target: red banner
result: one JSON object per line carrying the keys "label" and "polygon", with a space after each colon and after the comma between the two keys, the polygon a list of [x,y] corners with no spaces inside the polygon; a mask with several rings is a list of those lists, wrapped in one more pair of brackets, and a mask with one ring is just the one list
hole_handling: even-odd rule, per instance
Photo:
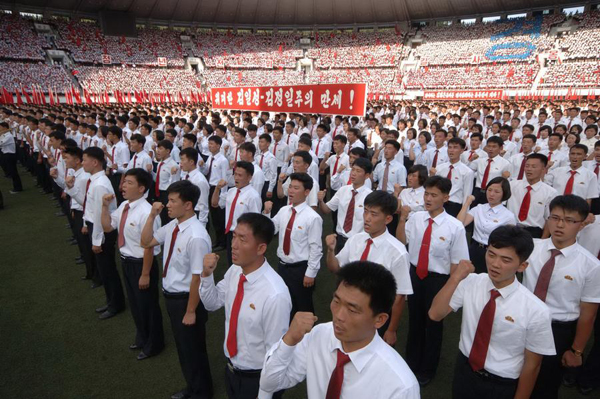
{"label": "red banner", "polygon": [[239,109],[243,110],[327,114],[355,116],[364,116],[366,111],[367,89],[365,83],[359,84],[332,84],[285,86],[245,87],[213,88],[211,94],[214,109]]}
{"label": "red banner", "polygon": [[423,97],[424,100],[502,100],[504,97],[504,90],[449,90],[447,91],[425,91]]}

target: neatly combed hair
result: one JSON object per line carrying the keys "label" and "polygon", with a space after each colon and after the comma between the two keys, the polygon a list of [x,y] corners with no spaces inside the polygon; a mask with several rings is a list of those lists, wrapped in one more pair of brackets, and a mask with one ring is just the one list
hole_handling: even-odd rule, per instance
{"label": "neatly combed hair", "polygon": [[396,296],[397,285],[394,277],[390,271],[380,264],[368,261],[356,261],[347,264],[340,268],[336,274],[337,278],[336,290],[340,284],[350,287],[356,288],[360,291],[369,296],[369,306],[374,315],[391,312]]}
{"label": "neatly combed hair", "polygon": [[95,159],[101,163],[104,163],[105,160],[104,151],[98,147],[90,147],[83,151],[83,154]]}
{"label": "neatly combed hair", "polygon": [[72,147],[71,146],[67,146],[63,152],[63,154],[67,154],[80,160],[82,160],[83,156],[83,150],[80,148],[76,146]]}
{"label": "neatly combed hair", "polygon": [[133,134],[131,137],[130,141],[135,141],[139,143],[140,144],[145,145],[146,141],[146,139],[143,135],[139,134]]}
{"label": "neatly combed hair", "polygon": [[195,208],[199,199],[200,195],[200,189],[195,185],[188,180],[181,180],[171,184],[167,190],[167,195],[172,194],[178,194],[180,199],[184,202],[191,202],[194,209]]}
{"label": "neatly combed hair", "polygon": [[292,173],[290,176],[290,181],[295,180],[301,182],[305,190],[312,190],[313,186],[314,186],[314,182],[311,176],[306,173]]}
{"label": "neatly combed hair", "polygon": [[546,167],[548,163],[548,157],[542,154],[538,153],[535,153],[528,156],[527,155],[527,160],[532,159],[536,159],[540,160],[544,167]]}
{"label": "neatly combed hair", "polygon": [[352,167],[358,167],[364,170],[366,174],[371,174],[373,170],[373,166],[371,162],[371,161],[366,158],[357,158],[354,163]]}
{"label": "neatly combed hair", "polygon": [[449,194],[452,186],[452,182],[448,179],[444,177],[438,176],[431,176],[424,182],[423,186],[426,188],[430,188],[435,187],[439,189],[443,194]]}
{"label": "neatly combed hair", "polygon": [[269,245],[275,233],[274,225],[270,218],[262,214],[258,213],[250,213],[243,213],[237,220],[237,225],[244,224],[249,226],[255,239],[260,243],[265,243],[263,244]]}
{"label": "neatly combed hair", "polygon": [[172,143],[168,140],[162,139],[164,140],[159,141],[157,145],[159,147],[161,147],[170,151],[174,150],[173,149],[173,143]]}
{"label": "neatly combed hair", "polygon": [[500,184],[500,185],[502,189],[502,202],[507,201],[511,196],[511,190],[509,181],[505,178],[500,176],[494,178],[488,182],[486,186],[486,191],[491,186],[495,184]]}
{"label": "neatly combed hair", "polygon": [[180,152],[180,157],[182,156],[186,156],[189,160],[193,160],[195,164],[196,163],[198,162],[198,152],[195,148],[189,147],[188,148],[182,149]]}
{"label": "neatly combed hair", "polygon": [[453,144],[459,145],[463,150],[466,148],[466,143],[463,139],[456,137],[454,137],[448,141],[448,145]]}
{"label": "neatly combed hair", "polygon": [[302,158],[303,162],[308,165],[310,166],[313,160],[313,159],[309,152],[305,151],[297,151],[294,153],[294,157],[298,157]]}
{"label": "neatly combed hair", "polygon": [[380,190],[375,190],[366,196],[364,202],[364,208],[379,208],[386,215],[393,215],[396,213],[398,206],[398,201],[396,197],[386,191]]}
{"label": "neatly combed hair", "polygon": [[236,164],[236,168],[241,168],[247,171],[250,175],[251,176],[253,176],[254,172],[254,166],[252,163],[244,161],[238,161]]}
{"label": "neatly combed hair", "polygon": [[500,249],[505,248],[514,248],[520,261],[523,262],[529,258],[534,249],[534,243],[531,234],[523,228],[512,225],[504,225],[497,228],[490,234],[488,242],[489,242],[489,246]]}
{"label": "neatly combed hair", "polygon": [[151,186],[153,180],[151,175],[145,170],[141,168],[134,168],[129,170],[125,173],[125,177],[129,176],[133,176],[139,185],[144,187],[146,189],[143,191],[148,191]]}
{"label": "neatly combed hair", "polygon": [[487,140],[487,144],[494,143],[498,145],[499,147],[503,147],[504,142],[503,139],[497,136],[492,136]]}
{"label": "neatly combed hair", "polygon": [[417,173],[418,177],[419,185],[423,186],[428,177],[428,174],[427,167],[423,165],[414,165],[407,171],[408,175],[412,174],[413,173]]}
{"label": "neatly combed hair", "polygon": [[589,205],[585,199],[576,195],[561,195],[554,198],[550,203],[549,208],[551,213],[555,208],[559,208],[565,211],[576,212],[584,219],[589,215],[590,209]]}

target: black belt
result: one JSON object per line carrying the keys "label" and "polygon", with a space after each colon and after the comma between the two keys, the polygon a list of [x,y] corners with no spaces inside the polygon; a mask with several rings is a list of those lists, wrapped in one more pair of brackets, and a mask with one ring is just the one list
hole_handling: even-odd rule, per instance
{"label": "black belt", "polygon": [[488,245],[483,244],[473,239],[472,238],[472,243],[480,247],[480,248],[487,249]]}
{"label": "black belt", "polygon": [[304,261],[297,262],[293,263],[287,263],[280,260],[278,263],[287,267],[300,267],[307,266],[308,264],[308,260]]}
{"label": "black belt", "polygon": [[557,327],[569,327],[577,324],[578,323],[578,319],[574,319],[576,320],[566,321],[564,321],[552,320],[551,325]]}
{"label": "black belt", "polygon": [[459,354],[464,360],[467,364],[470,370],[479,377],[485,380],[498,382],[499,383],[512,385],[517,383],[518,379],[507,378],[496,375],[484,369],[477,371],[472,370],[471,366],[468,362],[468,358],[462,354],[460,351]]}
{"label": "black belt", "polygon": [[138,258],[121,255],[121,259],[124,261],[134,263],[143,263],[143,258]]}
{"label": "black belt", "polygon": [[232,364],[230,359],[227,359],[227,367],[229,370],[231,372],[238,375],[243,376],[255,378],[259,378],[262,370],[242,370],[237,368]]}
{"label": "black belt", "polygon": [[165,298],[174,299],[185,299],[189,298],[189,292],[182,292],[172,293],[167,291],[163,289],[163,294]]}

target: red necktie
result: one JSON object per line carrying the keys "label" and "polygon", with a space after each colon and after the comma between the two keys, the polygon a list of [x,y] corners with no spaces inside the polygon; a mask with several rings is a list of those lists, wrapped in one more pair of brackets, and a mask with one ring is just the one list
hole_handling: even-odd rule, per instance
{"label": "red necktie", "polygon": [[185,180],[189,180],[189,173],[187,173],[185,179]]}
{"label": "red necktie", "polygon": [[237,327],[239,314],[244,294],[244,287],[243,285],[247,280],[244,274],[240,274],[236,295],[232,306],[229,324],[229,328],[227,338],[227,348],[229,355],[230,359],[236,356],[237,352]]}
{"label": "red necktie", "polygon": [[207,176],[207,179],[210,183],[210,178],[212,171],[212,167],[214,159],[214,154],[211,158],[211,160],[209,164],[209,168]]}
{"label": "red necktie", "polygon": [[553,151],[550,151],[548,157],[548,163],[550,162],[553,154]]}
{"label": "red necktie", "polygon": [[484,190],[486,189],[491,164],[493,161],[493,159],[488,159],[488,163],[484,172],[484,173],[481,184],[481,189]]}
{"label": "red necktie", "polygon": [[436,167],[438,158],[439,150],[436,149],[435,151],[435,155],[433,159],[432,166],[432,168],[435,168]]}
{"label": "red necktie", "polygon": [[452,178],[452,171],[454,167],[452,166],[454,165],[450,165],[449,170],[447,177],[447,178],[451,180]]}
{"label": "red necktie", "polygon": [[237,191],[233,200],[228,220],[225,233],[228,234],[230,230],[233,221],[233,217],[235,212],[236,203],[241,191],[241,189],[237,189]]}
{"label": "red necktie", "polygon": [[381,188],[380,189],[384,191],[387,191],[389,171],[390,167],[390,163],[388,162],[386,162],[386,166],[385,166],[383,179]]}
{"label": "red necktie", "polygon": [[527,188],[527,192],[524,197],[519,211],[518,217],[520,221],[525,221],[527,218],[530,206],[531,200],[531,193],[532,187],[530,184]]}
{"label": "red necktie", "polygon": [[318,158],[319,151],[319,148],[321,140],[322,139],[319,139],[317,144],[315,153]]}
{"label": "red necktie", "polygon": [[164,162],[161,162],[158,167],[156,179],[155,188],[155,195],[157,199],[160,197],[160,174],[163,163]]}
{"label": "red necktie", "polygon": [[522,180],[524,172],[526,160],[527,160],[527,156],[525,155],[523,155],[523,157],[519,172],[517,180]]}
{"label": "red necktie", "polygon": [[332,139],[334,139],[336,135],[337,129],[338,127],[336,126],[332,134]]}
{"label": "red necktie", "polygon": [[421,279],[423,279],[428,276],[429,249],[431,240],[432,226],[434,222],[432,218],[429,218],[429,223],[425,231],[420,248],[418,261],[416,269],[417,276]]}
{"label": "red necktie", "polygon": [[179,226],[177,225],[173,231],[171,239],[170,244],[168,255],[165,264],[163,274],[163,278],[165,278],[167,274],[168,268],[173,251],[174,247],[178,234],[179,230]]}
{"label": "red necktie", "polygon": [[112,151],[112,155],[111,153],[112,159],[112,164],[116,164],[115,159],[115,154],[116,146],[117,145],[113,146]]}
{"label": "red necktie", "polygon": [[336,366],[333,371],[331,375],[325,399],[339,399],[341,395],[342,386],[344,377],[344,365],[351,361],[349,356],[338,349],[337,350],[337,361]]}
{"label": "red necktie", "polygon": [[493,289],[490,293],[490,298],[483,310],[480,316],[472,347],[470,352],[468,361],[474,371],[478,371],[484,369],[485,362],[488,350],[490,340],[496,307],[496,298],[500,295],[499,291]]}
{"label": "red necktie", "polygon": [[470,153],[468,160],[469,161],[471,161],[473,156],[474,156],[475,152],[475,150],[471,150]]}
{"label": "red necktie", "polygon": [[355,204],[355,196],[357,195],[357,191],[356,190],[352,190],[352,197],[349,203],[343,226],[344,231],[347,233],[352,229],[354,212]]}
{"label": "red necktie", "polygon": [[336,162],[335,162],[332,175],[335,175],[337,171],[338,164],[340,156],[336,156]]}
{"label": "red necktie", "polygon": [[118,234],[118,247],[121,248],[125,245],[125,241],[124,230],[126,221],[130,207],[130,205],[126,204],[123,210],[121,217]]}
{"label": "red necktie", "polygon": [[286,139],[286,144],[289,145],[290,137],[291,139],[291,134],[288,134],[287,141]]}
{"label": "red necktie", "polygon": [[347,185],[351,184],[351,175],[349,172],[349,179],[348,177]]}
{"label": "red necktie", "polygon": [[138,154],[134,155],[134,157],[133,168],[134,168],[136,167],[137,155]]}
{"label": "red necktie", "polygon": [[287,225],[285,232],[283,246],[283,251],[285,255],[289,255],[290,251],[291,243],[291,234],[293,229],[293,225],[295,220],[296,214],[297,213],[296,209],[292,207],[291,210],[292,210],[292,214]]}
{"label": "red necktie", "polygon": [[595,168],[594,171],[594,172],[596,175],[597,176],[599,175],[600,163],[597,163]]}
{"label": "red necktie", "polygon": [[370,250],[371,244],[372,246],[373,241],[370,237],[366,242],[366,246],[361,256],[360,260],[363,261],[367,260]]}
{"label": "red necktie", "polygon": [[277,156],[276,155],[276,153],[278,142],[275,142],[274,148],[273,151],[273,155]]}
{"label": "red necktie", "polygon": [[568,181],[567,182],[564,192],[564,195],[567,195],[572,194],[575,176],[575,174],[578,172],[576,171],[572,170],[570,171],[571,175]]}
{"label": "red necktie", "polygon": [[547,262],[544,265],[541,270],[533,293],[545,303],[549,285],[555,265],[555,259],[557,255],[563,254],[557,249],[550,249],[551,255]]}
{"label": "red necktie", "polygon": [[259,165],[262,170],[263,167],[264,153],[263,155],[262,153],[261,158]]}
{"label": "red necktie", "polygon": [[86,187],[84,200],[83,207],[83,213],[85,214],[87,200],[87,196],[91,181],[91,179],[88,179],[87,184],[86,182]]}

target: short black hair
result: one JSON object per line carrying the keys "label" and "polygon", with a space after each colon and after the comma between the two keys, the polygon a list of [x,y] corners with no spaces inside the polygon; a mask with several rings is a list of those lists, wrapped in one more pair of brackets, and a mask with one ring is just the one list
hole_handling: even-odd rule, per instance
{"label": "short black hair", "polygon": [[380,264],[368,261],[356,261],[347,264],[340,268],[336,274],[337,278],[336,289],[342,284],[346,286],[357,288],[357,289],[370,297],[369,306],[374,315],[385,313],[391,313],[392,307],[396,297],[397,284],[394,277],[390,271]]}
{"label": "short black hair", "polygon": [[122,129],[119,127],[115,125],[110,127],[109,126],[108,133],[111,133],[116,136],[120,139],[122,138]]}
{"label": "short black hair", "polygon": [[386,215],[394,215],[398,208],[398,201],[396,197],[386,191],[380,190],[375,190],[366,196],[364,200],[364,208],[370,207],[371,208],[378,208]]}
{"label": "short black hair", "polygon": [[571,194],[569,195],[560,195],[554,198],[550,203],[549,207],[550,213],[556,208],[560,208],[566,211],[576,212],[584,219],[587,217],[590,211],[590,208],[586,200],[576,195]]}
{"label": "short black hair", "polygon": [[170,151],[174,150],[173,149],[173,142],[172,144],[169,140],[163,139],[158,142],[157,147],[161,147]]}
{"label": "short black hair", "polygon": [[431,176],[424,182],[423,186],[426,188],[430,188],[435,187],[439,189],[443,194],[449,194],[452,186],[452,182],[447,178],[440,176]]}
{"label": "short black hair", "polygon": [[245,150],[243,151],[250,152],[253,157],[256,153],[256,146],[251,142],[243,142],[239,147],[240,150]]}
{"label": "short black hair", "polygon": [[314,182],[312,177],[306,173],[292,173],[290,176],[290,181],[295,180],[301,182],[305,190],[312,190],[313,186],[314,186]]}
{"label": "short black hair", "polygon": [[84,152],[83,150],[83,154],[95,159],[101,163],[104,163],[105,159],[104,152],[101,148],[97,147],[88,147]]}
{"label": "short black hair", "polygon": [[195,164],[198,162],[198,152],[195,148],[187,147],[189,148],[182,149],[180,152],[180,157],[185,156],[190,160],[193,160]]}
{"label": "short black hair", "polygon": [[146,141],[145,137],[143,135],[139,134],[133,134],[131,137],[130,141],[135,141],[139,143],[140,144],[145,145]]}
{"label": "short black hair", "polygon": [[510,182],[505,178],[500,176],[492,179],[488,182],[486,186],[486,191],[490,186],[494,184],[500,184],[500,185],[502,189],[502,202],[507,201],[511,196]]}
{"label": "short black hair", "polygon": [[125,177],[129,176],[133,176],[136,180],[139,185],[144,187],[146,192],[149,189],[153,180],[151,175],[145,170],[141,168],[132,168],[125,173]]}
{"label": "short black hair", "polygon": [[373,170],[373,166],[371,162],[371,161],[366,158],[359,158],[354,161],[354,162],[352,166],[360,167],[362,169],[368,174],[371,174]]}
{"label": "short black hair", "polygon": [[542,154],[538,153],[535,153],[528,156],[527,155],[527,160],[532,159],[536,159],[540,160],[544,167],[546,167],[548,163],[548,157]]}
{"label": "short black hair", "polygon": [[448,141],[448,146],[451,144],[455,144],[460,146],[463,151],[466,147],[466,143],[463,139],[456,137],[454,137]]}
{"label": "short black hair", "polygon": [[489,138],[488,137],[487,144],[494,143],[498,145],[498,146],[502,148],[504,143],[503,139],[498,136],[493,136]]}
{"label": "short black hair", "polygon": [[587,155],[588,151],[588,147],[586,145],[577,143],[579,144],[577,144],[573,145],[570,149],[569,152],[571,152],[575,149],[583,150],[585,155]]}
{"label": "short black hair", "polygon": [[296,151],[293,156],[294,157],[298,157],[302,158],[303,162],[308,165],[310,166],[313,161],[313,159],[309,152],[305,151]]}
{"label": "short black hair", "polygon": [[197,137],[195,134],[187,133],[183,135],[183,139],[186,139],[191,142],[195,145],[197,142]]}
{"label": "short black hair", "polygon": [[247,173],[251,176],[253,176],[254,172],[254,166],[252,163],[244,161],[238,161],[236,164],[236,168],[241,168],[247,171]]}
{"label": "short black hair", "polygon": [[399,143],[395,140],[387,140],[385,143],[385,145],[391,145],[397,150],[395,151],[400,151],[400,143]]}
{"label": "short black hair", "polygon": [[259,140],[265,139],[263,140],[265,140],[269,143],[273,142],[272,141],[272,139],[270,135],[266,133],[264,133],[259,136]]}
{"label": "short black hair", "polygon": [[221,140],[223,139],[219,136],[213,135],[208,138],[208,141],[211,142],[211,141],[221,146],[223,141]]}
{"label": "short black hair", "polygon": [[241,215],[237,220],[237,225],[244,224],[249,226],[255,239],[261,243],[269,245],[275,233],[274,225],[270,218],[264,215],[257,213],[248,212]]}
{"label": "short black hair", "polygon": [[420,165],[414,165],[409,169],[407,173],[410,174],[414,173],[418,173],[418,177],[419,185],[423,186],[428,177],[428,174],[427,167],[419,164]]}
{"label": "short black hair", "polygon": [[535,145],[537,138],[534,134],[527,134],[522,137],[522,140],[527,139],[531,139]]}
{"label": "short black hair", "polygon": [[82,160],[83,156],[83,150],[80,148],[76,146],[75,147],[67,146],[63,152],[63,154],[67,154],[80,160]]}
{"label": "short black hair", "polygon": [[343,145],[347,144],[348,140],[346,136],[339,134],[341,135],[336,135],[336,137],[332,140],[335,141],[340,141]]}
{"label": "short black hair", "polygon": [[178,194],[180,199],[184,202],[191,202],[194,209],[198,202],[200,195],[200,189],[195,185],[188,180],[181,180],[171,184],[167,190],[167,195],[172,194]]}
{"label": "short black hair", "polygon": [[513,248],[515,251],[521,262],[527,261],[534,249],[534,244],[533,239],[530,233],[522,227],[518,227],[514,225],[502,225],[492,231],[488,240],[489,246],[500,249],[503,248]]}
{"label": "short black hair", "polygon": [[[359,147],[355,147],[350,150],[350,154],[352,154],[357,156],[360,158],[367,158],[367,153],[365,150],[365,149]],[[337,139],[337,136],[336,137]]]}

